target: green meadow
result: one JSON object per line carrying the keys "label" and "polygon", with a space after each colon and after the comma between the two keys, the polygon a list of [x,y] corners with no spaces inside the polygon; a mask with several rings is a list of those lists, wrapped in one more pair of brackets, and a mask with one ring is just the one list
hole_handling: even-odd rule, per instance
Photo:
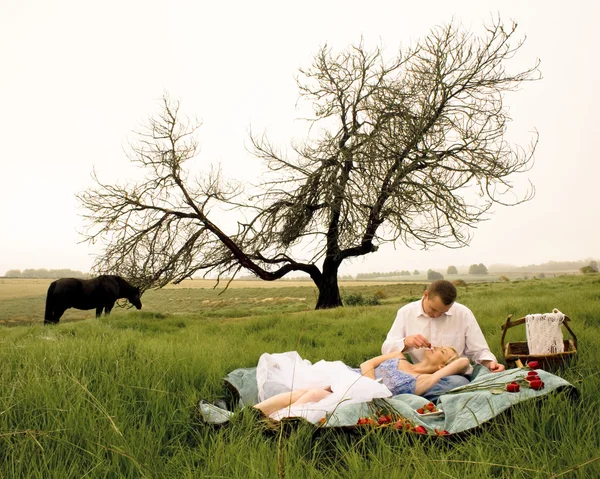
{"label": "green meadow", "polygon": [[[377,296],[382,304],[313,311],[317,293],[312,286],[282,283],[262,287],[261,282],[243,288],[175,287],[144,293],[142,311],[117,307],[111,316],[95,320],[93,311],[68,310],[57,327],[42,326],[45,293],[49,281],[32,284],[26,280],[0,281],[0,477],[63,478],[239,478],[411,478],[415,477],[488,478],[600,477],[600,274],[494,283],[478,283],[459,288],[459,301],[472,308],[494,353],[503,361],[500,327],[510,313],[516,318],[557,308],[569,316],[578,340],[577,361],[557,373],[575,385],[581,394],[578,401],[558,392],[539,401],[522,403],[470,433],[453,437],[428,437],[382,428],[332,430],[299,423],[284,423],[274,430],[259,423],[246,411],[239,411],[227,427],[219,428],[201,423],[195,410],[199,400],[229,399],[221,379],[232,369],[255,366],[261,353],[295,350],[310,361],[339,359],[353,366],[378,353],[399,306],[420,297],[424,284],[342,284],[343,295]],[[523,326],[509,329],[508,342],[525,339],[525,330]]]}

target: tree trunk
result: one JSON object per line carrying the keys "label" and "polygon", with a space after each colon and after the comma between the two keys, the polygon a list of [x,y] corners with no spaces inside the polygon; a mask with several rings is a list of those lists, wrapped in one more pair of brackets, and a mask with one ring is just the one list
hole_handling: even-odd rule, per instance
{"label": "tree trunk", "polygon": [[319,291],[318,300],[315,309],[325,309],[343,306],[340,295],[338,283],[338,271],[340,263],[332,260],[326,259],[323,266],[323,270],[321,280],[319,284],[317,284]]}

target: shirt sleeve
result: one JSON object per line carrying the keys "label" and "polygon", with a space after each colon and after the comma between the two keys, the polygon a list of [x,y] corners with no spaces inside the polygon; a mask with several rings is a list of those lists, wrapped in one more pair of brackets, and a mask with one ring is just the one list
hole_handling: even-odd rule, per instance
{"label": "shirt sleeve", "polygon": [[466,312],[467,316],[465,323],[466,327],[465,336],[465,347],[464,354],[473,361],[477,363],[487,360],[497,361],[495,355],[491,352],[479,325],[472,312],[468,308]]}
{"label": "shirt sleeve", "polygon": [[396,318],[382,346],[382,354],[388,354],[395,351],[404,351],[404,340],[406,336],[406,316],[404,308],[399,308]]}

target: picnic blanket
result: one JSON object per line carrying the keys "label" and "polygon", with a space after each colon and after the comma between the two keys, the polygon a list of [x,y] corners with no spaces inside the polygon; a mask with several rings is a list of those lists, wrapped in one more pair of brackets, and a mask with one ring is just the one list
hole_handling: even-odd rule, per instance
{"label": "picnic blanket", "polygon": [[[529,369],[512,369],[499,373],[490,373],[484,366],[476,366],[473,373],[473,380],[468,384],[440,396],[436,405],[436,412],[419,414],[418,410],[428,403],[428,399],[412,394],[403,394],[383,399],[376,399],[378,406],[394,411],[415,426],[423,426],[426,434],[437,434],[440,430],[452,434],[473,430],[516,404],[538,398],[560,390],[577,392],[572,384],[558,376],[542,370],[535,370],[544,384],[543,389],[537,390],[524,386]],[[256,368],[241,368],[233,371],[224,378],[225,385],[238,397],[237,407],[241,408],[251,406],[258,402],[258,393],[256,377]],[[343,427],[356,426],[360,419],[373,415],[373,404],[363,402],[352,404],[341,404],[320,423],[320,427]],[[198,410],[203,420],[211,424],[226,424],[236,412],[201,401]],[[514,381],[523,384],[518,392],[507,392],[505,385]]]}

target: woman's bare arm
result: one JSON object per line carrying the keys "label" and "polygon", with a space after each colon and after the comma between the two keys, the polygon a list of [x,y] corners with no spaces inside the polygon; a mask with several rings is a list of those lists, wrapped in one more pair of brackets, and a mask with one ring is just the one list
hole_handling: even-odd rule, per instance
{"label": "woman's bare arm", "polygon": [[361,363],[360,367],[362,375],[371,379],[375,379],[375,375],[374,371],[376,367],[385,361],[392,358],[399,357],[404,358],[404,355],[400,351],[395,351],[390,353],[378,356]]}
{"label": "woman's bare arm", "polygon": [[469,368],[470,362],[468,358],[462,357],[456,360],[445,366],[441,369],[432,374],[437,377],[437,381],[443,377],[456,374],[462,374]]}
{"label": "woman's bare arm", "polygon": [[420,395],[423,393],[435,384],[442,378],[451,375],[464,373],[468,368],[470,363],[468,358],[460,358],[445,366],[434,373],[430,374],[423,374],[418,377],[417,378],[415,389],[415,394]]}

